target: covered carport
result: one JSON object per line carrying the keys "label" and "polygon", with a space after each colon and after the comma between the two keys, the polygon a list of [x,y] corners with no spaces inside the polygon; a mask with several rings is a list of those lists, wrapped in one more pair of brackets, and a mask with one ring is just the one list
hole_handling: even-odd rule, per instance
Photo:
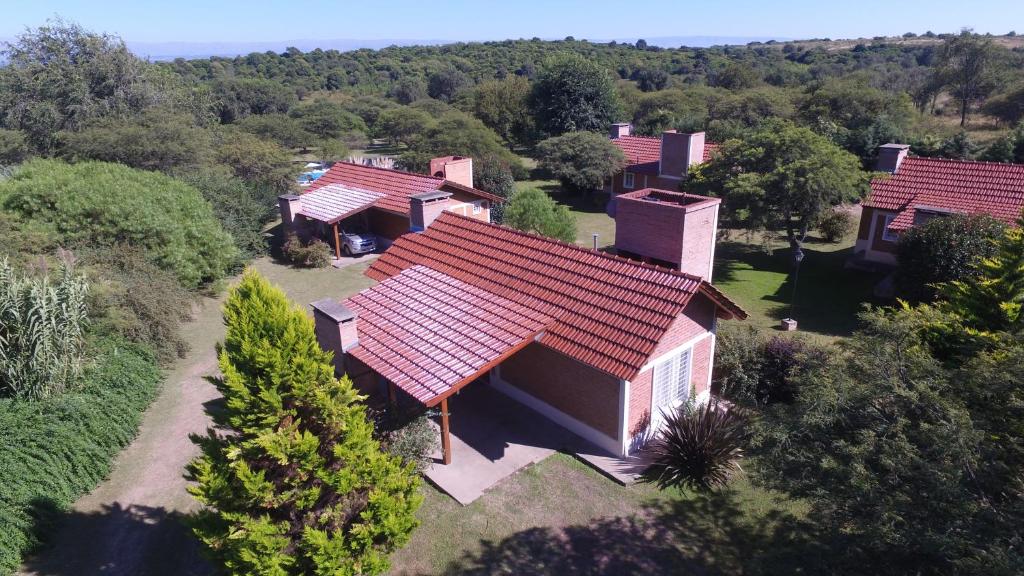
{"label": "covered carport", "polygon": [[282,214],[284,218],[304,218],[310,222],[314,222],[330,232],[325,240],[333,245],[336,258],[341,258],[342,252],[339,223],[350,216],[369,210],[386,195],[358,189],[340,184],[330,184],[299,196],[287,195],[280,197],[282,205]]}

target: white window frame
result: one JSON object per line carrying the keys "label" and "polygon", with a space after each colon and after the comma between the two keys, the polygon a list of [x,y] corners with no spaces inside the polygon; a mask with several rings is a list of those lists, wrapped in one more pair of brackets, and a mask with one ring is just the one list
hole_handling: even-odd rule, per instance
{"label": "white window frame", "polygon": [[899,235],[896,233],[889,230],[889,225],[896,219],[897,215],[891,214],[887,214],[884,219],[882,233],[882,240],[889,242],[894,242],[898,241]]}
{"label": "white window frame", "polygon": [[[661,360],[653,367],[651,399],[652,405],[651,413],[653,418],[661,420],[661,413],[676,408],[688,400],[692,389],[693,348],[692,344],[671,356]],[[668,392],[665,396],[666,383]]]}
{"label": "white window frame", "polygon": [[633,189],[635,185],[635,174],[628,172],[624,172],[623,177],[623,187],[629,189]]}
{"label": "white window frame", "polygon": [[472,211],[472,215],[476,215],[480,214],[483,208],[483,203],[487,201],[484,200],[479,200],[471,202],[473,206]]}

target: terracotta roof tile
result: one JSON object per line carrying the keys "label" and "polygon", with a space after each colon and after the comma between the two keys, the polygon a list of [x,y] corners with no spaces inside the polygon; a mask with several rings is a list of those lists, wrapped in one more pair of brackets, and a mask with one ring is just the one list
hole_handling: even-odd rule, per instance
{"label": "terracotta roof tile", "polygon": [[368,270],[366,275],[382,281],[414,266],[423,265],[552,318],[539,342],[618,378],[632,379],[647,360],[669,326],[697,292],[703,292],[730,315],[745,317],[745,312],[700,278],[471,219],[447,212],[436,219],[425,232],[401,236]]}
{"label": "terracotta roof tile", "polygon": [[[633,136],[621,136],[610,141],[620,148],[626,157],[631,172],[640,173],[658,174],[661,154],[661,139],[657,137]],[[710,160],[713,153],[720,145],[706,141],[703,154],[703,161],[706,162]]]}
{"label": "terracotta roof tile", "polygon": [[1005,222],[1013,223],[1020,215],[1024,202],[1024,165],[913,157],[907,157],[901,163],[898,171],[893,176],[872,180],[871,193],[865,206],[900,212],[889,229],[902,230],[913,226],[916,208],[927,206],[966,214],[985,213]]}
{"label": "terracotta roof tile", "polygon": [[414,195],[435,191],[444,188],[450,188],[473,194],[493,202],[501,202],[500,198],[485,192],[450,182],[443,178],[345,162],[334,163],[331,168],[307,188],[305,194],[309,193],[328,185],[339,184],[352,188],[383,194],[383,198],[379,199],[374,206],[380,209],[403,215],[409,215],[409,198]]}
{"label": "terracotta roof tile", "polygon": [[546,316],[522,305],[424,266],[413,266],[342,302],[357,314],[358,345],[349,351],[352,355],[420,401],[429,405],[457,386],[467,383],[494,362],[503,359],[533,339],[549,320]]}

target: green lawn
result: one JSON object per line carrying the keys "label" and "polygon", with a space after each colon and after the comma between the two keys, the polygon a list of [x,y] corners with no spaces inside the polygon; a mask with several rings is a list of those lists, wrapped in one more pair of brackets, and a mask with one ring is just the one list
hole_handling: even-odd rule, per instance
{"label": "green lawn", "polygon": [[729,489],[709,496],[672,491],[660,492],[648,485],[621,487],[568,454],[557,454],[508,478],[469,506],[462,506],[430,486],[423,486],[425,502],[418,514],[421,524],[408,545],[394,555],[392,575],[447,574],[459,575],[520,574],[566,575],[577,574],[673,574],[706,573],[743,574],[769,559],[782,573],[804,562],[802,551],[812,534],[801,519],[806,510],[797,504],[751,486],[745,478],[738,478]]}

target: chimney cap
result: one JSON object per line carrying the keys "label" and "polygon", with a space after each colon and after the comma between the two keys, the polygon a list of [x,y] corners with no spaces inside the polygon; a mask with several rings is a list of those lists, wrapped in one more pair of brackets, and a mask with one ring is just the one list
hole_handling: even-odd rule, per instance
{"label": "chimney cap", "polygon": [[340,324],[347,321],[355,319],[358,315],[336,299],[327,298],[313,302],[311,305],[314,310],[323,314]]}
{"label": "chimney cap", "polygon": [[300,196],[295,194],[290,193],[286,193],[278,196],[279,201],[280,200],[285,200],[292,201],[300,199]]}
{"label": "chimney cap", "polygon": [[902,150],[908,150],[911,146],[908,144],[888,143],[880,146],[879,145],[879,149]]}
{"label": "chimney cap", "polygon": [[410,196],[410,200],[416,200],[422,202],[427,202],[432,200],[445,199],[452,197],[452,193],[440,190],[423,193]]}

